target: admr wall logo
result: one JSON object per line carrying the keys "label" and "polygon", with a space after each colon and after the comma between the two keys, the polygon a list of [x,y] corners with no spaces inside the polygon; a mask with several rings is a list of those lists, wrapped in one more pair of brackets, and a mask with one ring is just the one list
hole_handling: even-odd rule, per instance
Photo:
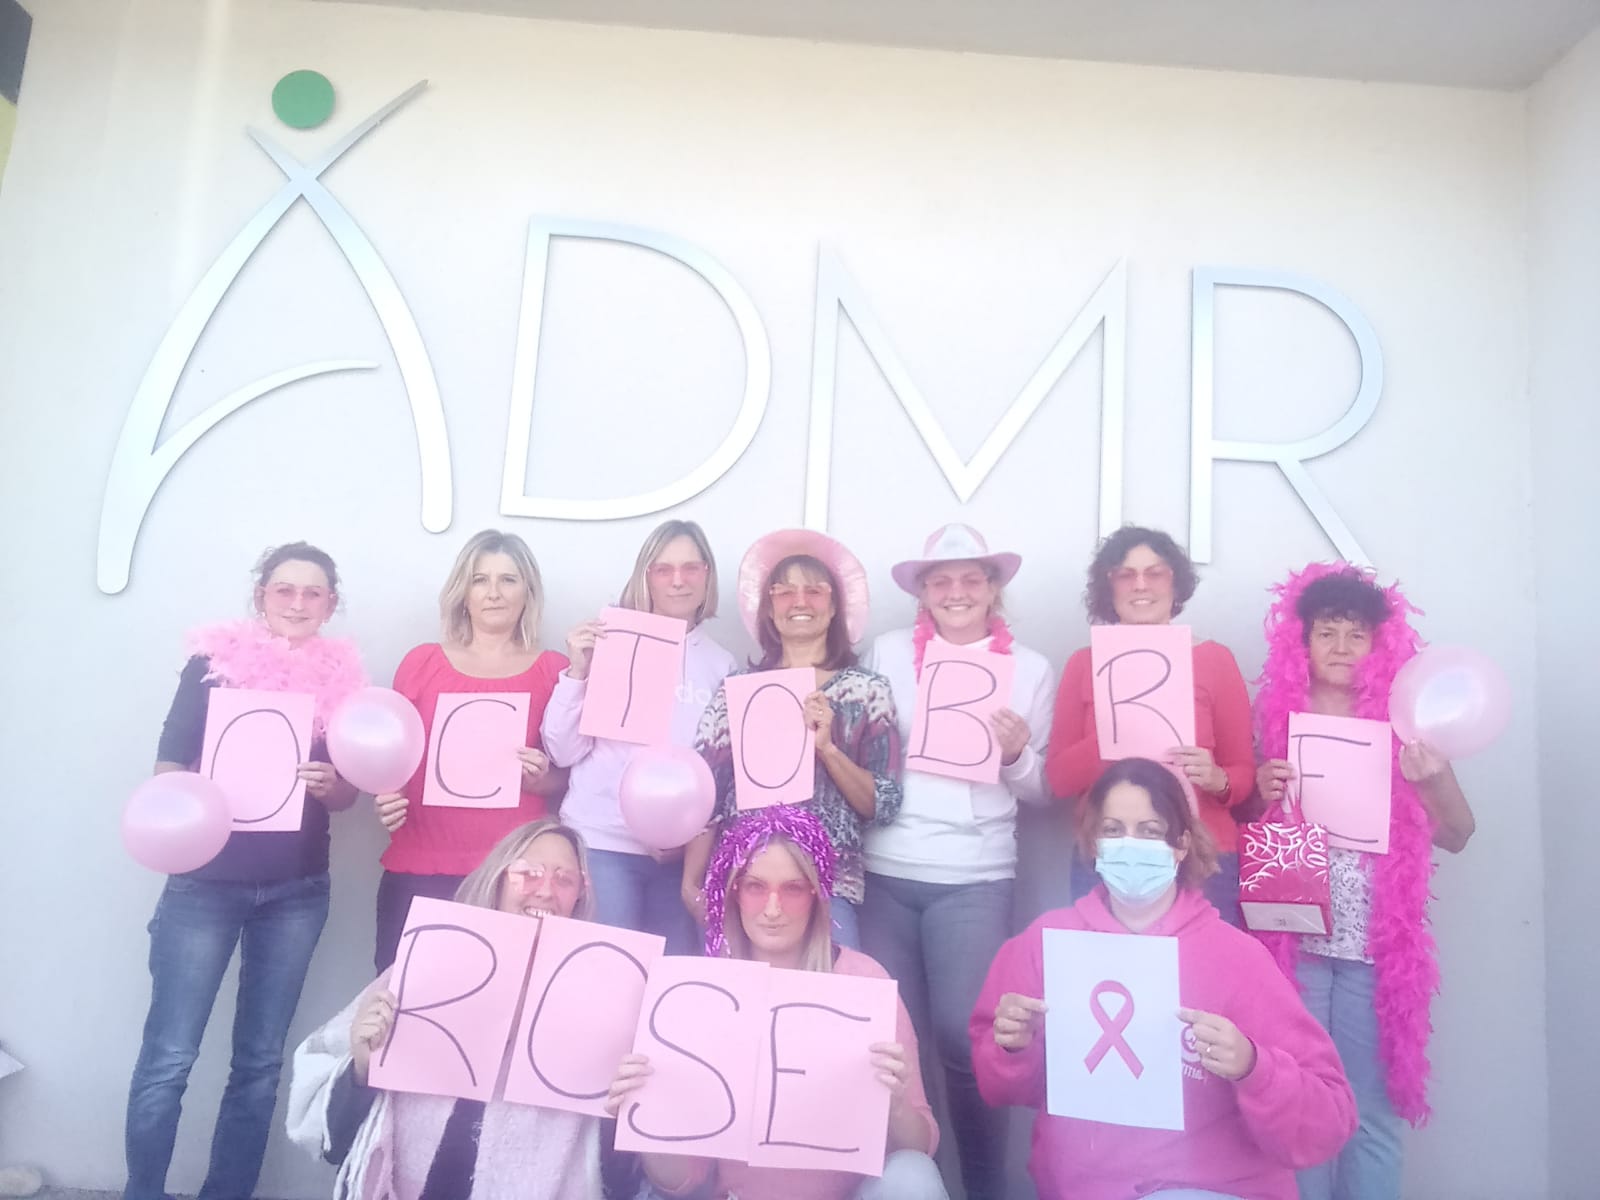
{"label": "admr wall logo", "polygon": [[[101,590],[114,595],[127,586],[133,552],[142,522],[162,482],[185,453],[217,424],[255,399],[300,380],[347,371],[375,370],[380,364],[362,360],[323,360],[286,368],[227,393],[158,444],[160,432],[187,363],[227,291],[271,231],[298,200],[305,200],[322,223],[361,282],[391,344],[410,406],[420,456],[422,525],[431,532],[443,531],[451,522],[452,488],[444,416],[438,385],[416,321],[387,266],[348,212],[320,181],[324,172],[427,86],[423,80],[375,112],[309,163],[298,162],[264,133],[248,128],[248,135],[284,174],[286,180],[226,246],[177,313],[138,386],[116,446],[107,481],[99,529],[96,579]],[[299,130],[321,127],[333,113],[336,93],[328,79],[315,71],[296,71],[282,77],[271,94],[274,113],[286,125]]]}

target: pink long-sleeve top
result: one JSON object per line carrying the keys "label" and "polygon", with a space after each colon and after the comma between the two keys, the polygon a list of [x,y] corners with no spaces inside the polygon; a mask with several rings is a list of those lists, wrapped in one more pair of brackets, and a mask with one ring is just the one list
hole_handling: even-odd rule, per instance
{"label": "pink long-sleeve top", "polygon": [[[732,1196],[742,1200],[851,1200],[863,1183],[863,1176],[840,1171],[761,1168],[733,1160],[701,1160],[692,1174],[676,1192],[657,1188],[664,1196],[697,1195],[715,1173],[714,1197]],[[908,1068],[905,1099],[924,1121],[930,1133],[929,1154],[937,1148],[939,1131],[922,1083],[916,1037],[905,1004],[897,999],[896,1041],[902,1046]],[[832,969],[838,974],[889,979],[887,972],[873,959],[857,951],[840,947]]]}
{"label": "pink long-sleeve top", "polygon": [[[1198,641],[1193,646],[1196,744],[1212,752],[1213,758],[1226,774],[1229,787],[1219,795],[1196,789],[1202,819],[1220,852],[1237,852],[1237,827],[1229,809],[1247,800],[1254,785],[1255,765],[1251,708],[1247,688],[1233,654],[1225,647],[1213,641]],[[1046,759],[1046,776],[1054,796],[1079,799],[1111,764],[1100,758],[1095,720],[1091,652],[1086,646],[1068,660],[1058,689]]]}
{"label": "pink long-sleeve top", "polygon": [[1103,885],[1071,908],[1050,911],[1004,945],[992,965],[969,1024],[977,1082],[987,1103],[1035,1108],[1029,1169],[1042,1200],[1127,1200],[1165,1189],[1200,1188],[1253,1200],[1296,1200],[1295,1170],[1332,1159],[1357,1127],[1356,1103],[1333,1044],[1263,947],[1252,936],[1226,925],[1200,892],[1180,887],[1175,906],[1144,934],[1178,938],[1181,1006],[1227,1017],[1254,1043],[1257,1059],[1249,1075],[1231,1082],[1204,1070],[1190,1044],[1184,1050],[1184,1130],[1180,1132],[1127,1127],[1049,1115],[1046,1110],[1046,1047],[1042,1025],[1028,1048],[1009,1052],[994,1043],[991,1024],[1000,998],[1009,992],[1044,999],[1042,932],[1049,928],[1128,933],[1109,910]]}
{"label": "pink long-sleeve top", "polygon": [[[590,849],[643,855],[649,852],[628,830],[620,811],[618,791],[623,772],[641,747],[624,742],[586,736],[578,731],[588,680],[575,680],[563,670],[544,712],[540,738],[555,765],[570,768],[567,790],[561,809],[561,821],[581,834]],[[671,724],[671,744],[692,749],[700,718],[723,679],[737,667],[733,655],[697,626],[686,637],[683,673],[676,694]]]}

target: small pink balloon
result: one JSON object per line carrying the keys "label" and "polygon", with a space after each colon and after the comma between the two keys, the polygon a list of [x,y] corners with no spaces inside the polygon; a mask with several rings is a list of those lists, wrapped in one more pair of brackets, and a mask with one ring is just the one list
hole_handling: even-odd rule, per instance
{"label": "small pink balloon", "polygon": [[389,688],[367,687],[351,695],[338,707],[327,723],[326,742],[330,759],[339,774],[362,791],[372,794],[397,792],[411,779],[423,757],[426,741],[421,718],[409,700]]}
{"label": "small pink balloon", "polygon": [[1492,659],[1469,647],[1439,644],[1423,649],[1397,672],[1390,696],[1390,719],[1396,733],[1405,744],[1421,740],[1450,760],[1465,758],[1486,748],[1506,730],[1511,716],[1510,687],[1502,671]]}
{"label": "small pink balloon", "polygon": [[125,847],[138,864],[166,874],[182,874],[203,867],[219,854],[231,834],[232,822],[229,807],[222,789],[215,781],[191,772],[168,772],[155,775],[139,785],[127,801],[122,815],[121,832]]}
{"label": "small pink balloon", "polygon": [[645,846],[655,850],[670,850],[684,845],[707,826],[715,804],[715,783],[709,767],[695,750],[678,747],[644,747],[634,753],[619,782],[619,798],[622,817],[631,832]]}

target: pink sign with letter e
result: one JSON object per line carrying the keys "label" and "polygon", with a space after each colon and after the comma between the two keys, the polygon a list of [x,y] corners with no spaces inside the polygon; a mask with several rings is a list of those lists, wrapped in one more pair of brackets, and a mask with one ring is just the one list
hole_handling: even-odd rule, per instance
{"label": "pink sign with letter e", "polygon": [[508,1101],[600,1116],[605,1115],[604,1102],[619,1062],[631,1050],[649,972],[664,952],[664,937],[554,916],[539,920],[540,931],[504,1095]]}
{"label": "pink sign with letter e", "polygon": [[769,965],[755,961],[663,956],[650,972],[632,1049],[649,1058],[654,1074],[617,1115],[616,1149],[746,1160],[751,1148],[752,1072],[766,1028]]}
{"label": "pink sign with letter e", "polygon": [[596,642],[579,724],[581,734],[636,744],[661,746],[669,743],[677,690],[682,680],[688,623],[680,619],[610,606],[600,613],[605,633]]}
{"label": "pink sign with letter e", "polygon": [[1328,846],[1377,854],[1389,853],[1392,776],[1392,731],[1388,722],[1304,713],[1290,713],[1288,729],[1288,757],[1296,772],[1296,782],[1306,820],[1325,826]]}
{"label": "pink sign with letter e", "polygon": [[517,753],[526,743],[531,696],[526,693],[445,693],[438,696],[425,765],[423,804],[428,806],[493,809],[516,808],[521,802],[522,765]]}
{"label": "pink sign with letter e", "polygon": [[1195,698],[1192,630],[1184,625],[1119,625],[1093,625],[1090,630],[1095,720],[1100,757],[1109,761],[1138,756],[1163,761],[1172,748],[1196,744]]}
{"label": "pink sign with letter e", "polygon": [[762,1039],[753,1110],[755,1134],[749,1160],[752,1166],[846,1171],[873,1176],[882,1175],[891,1094],[874,1073],[869,1046],[895,1040],[898,993],[894,980],[775,968],[770,973],[768,1036]]}
{"label": "pink sign with letter e", "polygon": [[905,764],[907,769],[981,783],[998,782],[1002,753],[990,722],[996,711],[1009,706],[1015,672],[1015,658],[984,649],[954,645],[935,638],[927,644],[918,687]]}
{"label": "pink sign with letter e", "polygon": [[1182,1057],[1182,1023],[1179,1019],[1179,954],[1177,938],[1074,930],[1046,929],[1043,933],[1047,1110],[1050,1114],[1117,1125],[1180,1131],[1184,1128]]}
{"label": "pink sign with letter e", "polygon": [[300,831],[304,815],[305,783],[297,774],[300,764],[309,760],[315,699],[308,694],[214,687],[210,691],[199,773],[214,780],[227,797],[235,832]]}
{"label": "pink sign with letter e", "polygon": [[389,1038],[373,1055],[369,1070],[370,1084],[383,1089],[482,1100],[493,1098],[540,923],[530,917],[419,896],[412,903],[388,986],[397,1001]]}
{"label": "pink sign with letter e", "polygon": [[804,667],[755,672],[726,678],[725,685],[734,769],[736,806],[741,810],[807,801],[813,796],[815,765],[815,733],[804,723],[803,700],[816,689],[814,669]]}

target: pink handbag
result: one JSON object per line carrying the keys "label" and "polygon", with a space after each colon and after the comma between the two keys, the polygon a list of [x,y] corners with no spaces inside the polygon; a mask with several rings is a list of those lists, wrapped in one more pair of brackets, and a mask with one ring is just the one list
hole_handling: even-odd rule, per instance
{"label": "pink handbag", "polygon": [[1247,927],[1253,930],[1321,935],[1331,931],[1331,892],[1326,828],[1305,820],[1297,792],[1291,806],[1273,805],[1261,820],[1239,827],[1240,878],[1240,904]]}

